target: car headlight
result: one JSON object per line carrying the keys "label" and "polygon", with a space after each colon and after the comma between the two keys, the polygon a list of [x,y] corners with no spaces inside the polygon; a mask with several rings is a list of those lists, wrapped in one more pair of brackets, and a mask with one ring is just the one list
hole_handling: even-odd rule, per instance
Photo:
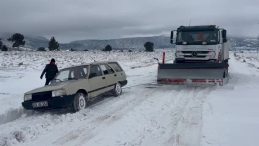
{"label": "car headlight", "polygon": [[52,97],[62,96],[66,94],[65,90],[61,89],[57,90],[52,91]]}
{"label": "car headlight", "polygon": [[27,101],[32,99],[32,94],[25,94],[24,97],[24,101]]}

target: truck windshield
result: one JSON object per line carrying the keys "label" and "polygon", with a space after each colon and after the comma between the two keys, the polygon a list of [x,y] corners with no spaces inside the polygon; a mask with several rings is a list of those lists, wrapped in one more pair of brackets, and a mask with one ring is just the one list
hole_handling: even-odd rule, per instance
{"label": "truck windshield", "polygon": [[79,79],[86,78],[88,73],[88,66],[76,66],[78,67],[73,67],[61,70],[54,79],[53,81],[56,82],[61,82],[69,80],[75,80]]}
{"label": "truck windshield", "polygon": [[218,31],[182,31],[177,33],[177,39],[176,44],[179,45],[199,45],[218,44],[219,40],[218,39]]}

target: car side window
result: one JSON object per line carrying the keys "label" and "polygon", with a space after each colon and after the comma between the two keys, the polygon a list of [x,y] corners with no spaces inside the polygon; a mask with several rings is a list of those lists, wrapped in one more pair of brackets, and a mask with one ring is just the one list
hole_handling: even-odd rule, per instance
{"label": "car side window", "polygon": [[91,65],[90,67],[90,71],[89,78],[97,77],[98,76],[102,76],[102,72],[99,66],[100,65]]}
{"label": "car side window", "polygon": [[86,76],[88,74],[88,70],[87,66],[84,66],[83,68],[83,72]]}
{"label": "car side window", "polygon": [[100,66],[102,70],[104,75],[110,74],[114,73],[113,69],[107,65],[103,65],[105,64],[101,65]]}
{"label": "car side window", "polygon": [[86,77],[87,69],[84,67],[78,67],[74,69],[74,77],[77,79],[85,78]]}
{"label": "car side window", "polygon": [[113,63],[109,63],[109,67],[110,66],[117,72],[121,72],[122,70],[122,68],[118,65],[119,64],[115,62]]}
{"label": "car side window", "polygon": [[114,73],[114,71],[110,66],[106,65],[104,66],[107,68],[108,74],[110,74]]}

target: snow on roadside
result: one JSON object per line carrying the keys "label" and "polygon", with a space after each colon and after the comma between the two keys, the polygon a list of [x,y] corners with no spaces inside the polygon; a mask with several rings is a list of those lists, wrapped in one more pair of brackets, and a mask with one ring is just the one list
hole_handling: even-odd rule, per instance
{"label": "snow on roadside", "polygon": [[[228,84],[218,90],[212,91],[204,105],[203,118],[203,134],[202,145],[205,146],[247,146],[254,146],[259,144],[258,138],[259,132],[259,112],[258,108],[259,102],[259,94],[258,90],[259,86],[259,76],[258,69],[251,66],[242,60],[244,59],[251,58],[247,55],[242,56],[232,56],[230,63],[230,72],[231,78]],[[259,63],[253,60],[254,64],[258,64]]]}
{"label": "snow on roadside", "polygon": [[[247,53],[244,55],[231,56],[230,65],[230,74],[231,78],[228,84],[222,87],[199,87],[177,86],[160,86],[149,84],[155,82],[157,68],[154,57],[161,58],[162,50],[154,53],[136,52],[115,52],[111,53],[90,51],[88,52],[25,52],[16,52],[0,53],[0,58],[4,58],[5,62],[1,62],[0,69],[0,102],[2,106],[0,106],[0,146],[13,146],[18,145],[31,146],[36,145],[40,146],[51,145],[103,145],[118,146],[123,145],[127,146],[138,145],[142,146],[149,145],[153,146],[161,145],[165,146],[169,145],[182,146],[216,146],[220,145],[224,146],[241,145],[253,146],[258,144],[257,136],[259,135],[259,114],[258,110],[259,98],[257,98],[259,83],[259,75],[258,70],[255,66],[259,63],[251,54]],[[39,74],[51,57],[56,58],[59,67],[62,68],[73,65],[78,65],[82,63],[91,62],[91,57],[99,61],[112,60],[119,61],[128,76],[128,85],[123,88],[123,94],[118,98],[111,97],[103,99],[80,112],[73,114],[61,111],[47,112],[26,112],[22,109],[21,105],[23,93],[33,88],[44,84],[44,80],[39,80]],[[173,54],[172,52],[167,54],[168,58]]]}
{"label": "snow on roadside", "polygon": [[[27,142],[36,138],[41,134],[48,131],[57,124],[65,120],[65,125],[69,121],[79,120],[85,116],[81,114],[77,117],[78,114],[73,115],[69,114],[61,115],[63,114],[53,114],[49,113],[44,114],[32,112],[25,112],[20,105],[23,100],[23,93],[34,88],[44,85],[44,80],[39,79],[40,74],[46,63],[48,63],[50,58],[55,58],[59,68],[62,68],[74,65],[78,65],[91,62],[93,58],[99,61],[119,61],[128,74],[130,79],[126,90],[132,86],[138,86],[139,84],[150,83],[154,80],[156,74],[154,72],[156,62],[153,58],[160,58],[163,50],[157,50],[159,51],[154,53],[138,52],[113,52],[113,53],[89,51],[90,52],[14,52],[1,52],[0,56],[3,60],[0,67],[0,85],[1,89],[0,98],[0,102],[2,106],[0,106],[0,128],[2,129],[0,135],[0,145],[13,145],[20,144],[24,142]],[[136,69],[142,72],[142,74],[135,74],[137,73]],[[142,77],[142,81],[138,79]],[[153,66],[150,69],[149,66]],[[32,123],[36,124],[31,125]]]}

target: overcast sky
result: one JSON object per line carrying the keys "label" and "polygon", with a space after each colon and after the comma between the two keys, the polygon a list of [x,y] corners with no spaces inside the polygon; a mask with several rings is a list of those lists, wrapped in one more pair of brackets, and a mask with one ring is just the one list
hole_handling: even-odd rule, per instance
{"label": "overcast sky", "polygon": [[259,35],[259,0],[0,0],[0,32],[19,32],[25,34],[30,34],[43,36],[47,37],[54,36],[61,42],[67,42],[80,39],[108,39],[126,37],[161,35],[168,35],[171,29],[175,29],[180,25],[185,25],[216,24],[227,29],[230,35],[255,36]]}

